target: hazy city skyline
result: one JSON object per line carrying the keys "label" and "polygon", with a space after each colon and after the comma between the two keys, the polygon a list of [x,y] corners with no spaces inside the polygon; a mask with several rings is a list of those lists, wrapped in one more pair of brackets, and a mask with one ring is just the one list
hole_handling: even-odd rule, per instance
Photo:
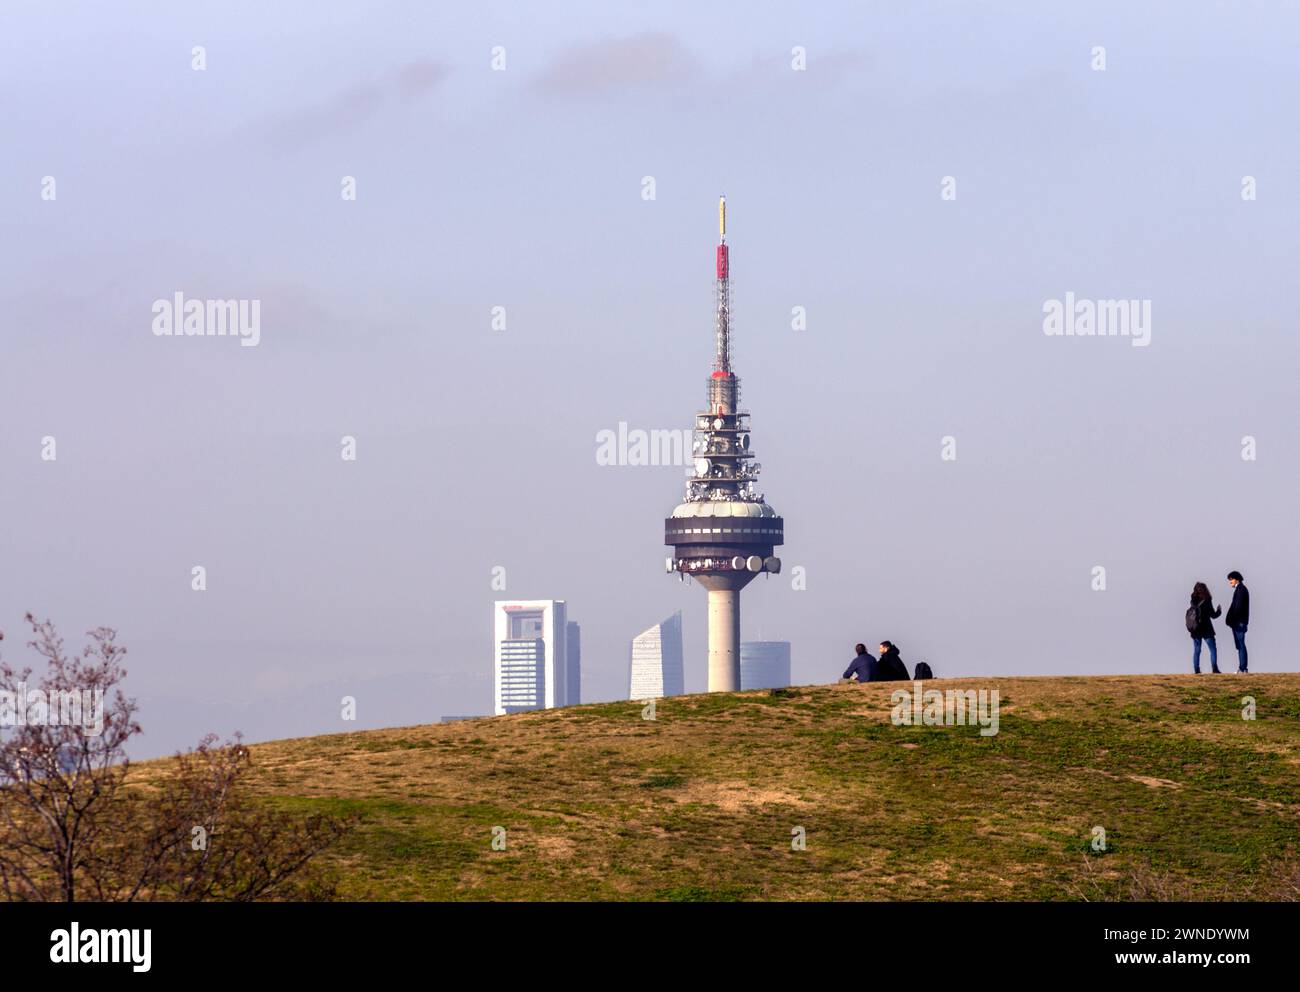
{"label": "hazy city skyline", "polygon": [[[1287,670],[1282,605],[1298,595],[1293,494],[1300,485],[1300,440],[1293,429],[1299,345],[1291,257],[1297,221],[1295,9],[1102,4],[1083,10],[917,4],[901,8],[670,3],[634,10],[581,2],[530,11],[491,3],[438,10],[384,3],[317,16],[313,6],[231,3],[212,10],[147,6],[62,12],[22,3],[0,11],[4,348],[0,371],[0,653],[26,665],[24,612],[54,619],[72,649],[92,625],[117,627],[150,755],[241,730],[254,739],[428,722],[492,709],[493,601],[562,598],[582,622],[583,701],[625,697],[628,641],[652,618],[683,612],[686,691],[705,689],[705,597],[664,574],[663,515],[682,497],[682,466],[601,463],[601,431],[688,431],[710,373],[716,196],[728,195],[735,353],[768,496],[787,520],[781,571],[746,588],[741,638],[791,641],[794,684],[836,679],[858,641],[889,639],[949,676],[1190,671],[1182,614],[1194,580],[1227,600],[1226,571],[1240,568],[1252,590],[1251,668]],[[154,303],[184,299],[259,301],[258,342],[154,333]],[[1149,301],[1149,340],[1045,334],[1045,307],[1070,299]],[[339,720],[340,696],[357,697],[357,721]]]}

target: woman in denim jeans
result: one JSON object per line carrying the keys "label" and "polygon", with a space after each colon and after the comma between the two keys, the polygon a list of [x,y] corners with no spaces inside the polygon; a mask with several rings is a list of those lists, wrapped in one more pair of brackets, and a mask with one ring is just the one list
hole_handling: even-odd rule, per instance
{"label": "woman in denim jeans", "polygon": [[1217,648],[1214,628],[1211,619],[1220,617],[1221,609],[1213,606],[1207,584],[1197,581],[1191,595],[1190,604],[1197,612],[1198,622],[1196,628],[1191,633],[1193,644],[1193,669],[1195,674],[1200,674],[1200,660],[1202,641],[1207,641],[1213,674],[1221,673],[1217,665]]}

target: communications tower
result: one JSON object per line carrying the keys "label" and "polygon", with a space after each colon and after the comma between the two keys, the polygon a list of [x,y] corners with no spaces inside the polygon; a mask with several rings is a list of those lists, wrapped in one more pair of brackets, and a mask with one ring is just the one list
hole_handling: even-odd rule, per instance
{"label": "communications tower", "polygon": [[725,196],[719,201],[719,242],[716,252],[716,305],[714,362],[707,388],[708,408],[696,414],[693,441],[693,470],[686,483],[685,499],[665,521],[665,544],[673,548],[673,555],[666,560],[666,570],[696,579],[708,592],[709,692],[740,690],[740,592],[759,572],[780,573],[781,562],[772,552],[783,543],[783,520],[755,488],[760,468],[751,449],[749,415],[740,409],[740,382],[731,367],[731,316]]}

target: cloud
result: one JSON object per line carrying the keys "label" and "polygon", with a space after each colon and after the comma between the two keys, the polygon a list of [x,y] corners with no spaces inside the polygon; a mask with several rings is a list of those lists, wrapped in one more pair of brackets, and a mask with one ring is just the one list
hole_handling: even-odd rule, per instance
{"label": "cloud", "polygon": [[423,60],[407,64],[377,81],[357,84],[318,104],[281,114],[263,122],[258,129],[264,139],[277,151],[290,152],[317,144],[335,135],[355,131],[373,117],[394,95],[404,103],[411,103],[423,97],[443,82],[447,75],[446,66]]}
{"label": "cloud", "polygon": [[806,70],[796,73],[791,66],[793,55],[789,50],[755,56],[745,65],[727,76],[724,85],[730,87],[743,87],[747,90],[777,84],[783,85],[793,81],[802,85],[835,87],[841,83],[874,68],[875,58],[864,50],[840,49],[828,51],[814,48],[806,52]]}
{"label": "cloud", "polygon": [[534,83],[534,88],[546,94],[560,96],[580,96],[647,86],[677,83],[696,77],[700,71],[699,63],[677,38],[667,34],[648,32],[622,39],[609,40],[570,48],[556,58],[550,66]]}
{"label": "cloud", "polygon": [[409,100],[418,99],[439,85],[447,76],[446,66],[426,60],[422,60],[406,64],[395,73],[396,84],[403,98]]}
{"label": "cloud", "polygon": [[[676,37],[663,33],[647,32],[632,36],[572,47],[560,54],[545,71],[533,80],[533,89],[549,96],[565,97],[604,94],[644,87],[663,87],[688,82],[699,85],[707,69]],[[835,86],[872,67],[873,59],[864,51],[841,49],[829,51],[816,50],[808,53],[808,67],[805,73],[792,73],[789,51],[770,52],[753,58],[749,64],[733,70],[712,73],[717,85],[763,86],[798,78],[814,85]]]}

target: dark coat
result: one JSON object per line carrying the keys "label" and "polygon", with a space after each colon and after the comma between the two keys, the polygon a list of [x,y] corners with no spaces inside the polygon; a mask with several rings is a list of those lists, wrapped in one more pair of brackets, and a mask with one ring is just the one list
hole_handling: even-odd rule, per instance
{"label": "dark coat", "polygon": [[909,681],[911,678],[896,646],[893,646],[879,657],[879,667],[881,671],[879,681]]}
{"label": "dark coat", "polygon": [[872,680],[873,671],[876,666],[876,659],[866,652],[855,657],[841,677],[847,679],[856,674],[858,682],[864,683]]}
{"label": "dark coat", "polygon": [[1197,608],[1198,622],[1196,629],[1189,634],[1194,638],[1212,638],[1216,636],[1211,620],[1220,616],[1221,608],[1213,606],[1212,601],[1208,599],[1199,599],[1192,597],[1190,601],[1191,607]]}
{"label": "dark coat", "polygon": [[1244,583],[1239,582],[1235,588],[1233,598],[1225,619],[1226,624],[1231,628],[1248,625],[1249,621],[1249,593]]}

